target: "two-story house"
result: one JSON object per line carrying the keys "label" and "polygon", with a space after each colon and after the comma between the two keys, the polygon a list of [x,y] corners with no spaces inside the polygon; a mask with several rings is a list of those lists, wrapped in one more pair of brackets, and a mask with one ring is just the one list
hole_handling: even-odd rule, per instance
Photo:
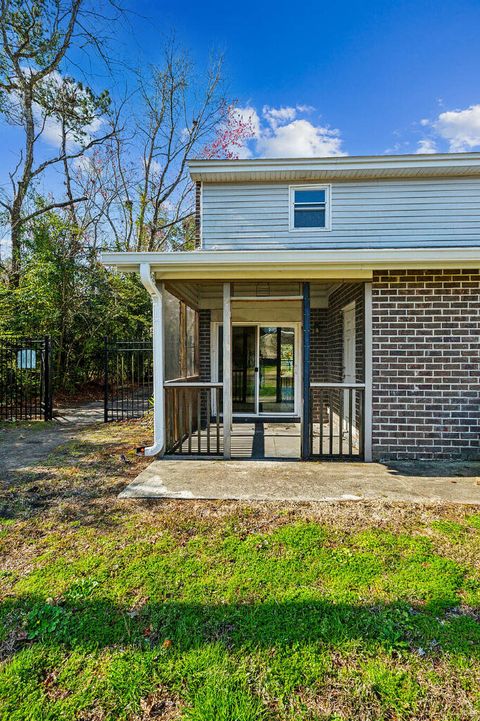
{"label": "two-story house", "polygon": [[298,437],[298,452],[291,443],[289,454],[303,458],[327,457],[372,459],[479,458],[480,450],[480,153],[459,154],[286,159],[192,160],[188,166],[196,188],[196,251],[179,253],[105,253],[102,262],[126,272],[138,272],[153,301],[155,440],[147,455],[175,452],[184,455],[242,455],[243,428],[253,428],[252,446],[263,426],[294,429]]}

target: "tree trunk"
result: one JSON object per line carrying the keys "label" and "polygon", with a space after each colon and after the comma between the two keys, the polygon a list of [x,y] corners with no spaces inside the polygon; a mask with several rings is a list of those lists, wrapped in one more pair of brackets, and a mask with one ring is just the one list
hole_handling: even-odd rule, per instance
{"label": "tree trunk", "polygon": [[18,287],[20,279],[21,263],[21,203],[17,195],[14,200],[10,213],[11,225],[11,245],[12,267],[10,282],[13,287]]}
{"label": "tree trunk", "polygon": [[35,133],[33,111],[33,93],[31,85],[28,84],[24,89],[23,100],[23,109],[25,117],[25,161],[21,177],[17,184],[10,212],[11,228],[12,260],[12,278],[11,280],[13,287],[18,287],[20,279],[22,254],[22,211],[27,189],[31,180],[33,163],[33,150],[35,139]]}

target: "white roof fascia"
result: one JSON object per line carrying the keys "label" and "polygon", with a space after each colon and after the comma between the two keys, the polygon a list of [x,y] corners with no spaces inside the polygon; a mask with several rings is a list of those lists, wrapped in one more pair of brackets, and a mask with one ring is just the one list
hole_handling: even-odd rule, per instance
{"label": "white roof fascia", "polygon": [[203,251],[168,253],[103,253],[100,260],[103,264],[125,272],[138,272],[141,263],[149,263],[157,278],[205,280],[223,278],[236,278],[271,277],[304,279],[315,278],[341,278],[345,277],[368,278],[374,270],[408,269],[412,268],[425,269],[443,268],[448,269],[471,268],[480,269],[480,248],[450,248],[356,249],[327,250],[227,251]]}
{"label": "white roof fascia", "polygon": [[207,182],[229,181],[234,182],[244,179],[280,180],[297,179],[301,177],[317,178],[366,177],[421,177],[463,175],[480,175],[480,153],[443,153],[445,154],[364,156],[344,156],[321,158],[293,158],[218,160],[190,159],[188,165],[192,179]]}

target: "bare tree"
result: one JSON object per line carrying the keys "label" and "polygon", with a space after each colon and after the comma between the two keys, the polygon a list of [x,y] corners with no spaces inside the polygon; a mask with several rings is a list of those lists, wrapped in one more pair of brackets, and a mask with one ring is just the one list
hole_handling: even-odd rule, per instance
{"label": "bare tree", "polygon": [[225,135],[232,107],[226,102],[222,87],[222,58],[213,59],[203,76],[197,73],[185,53],[177,48],[174,42],[169,42],[164,52],[164,61],[161,67],[151,67],[146,73],[138,74],[138,87],[126,109],[130,117],[123,123],[127,130],[122,136],[116,135],[109,144],[98,151],[97,162],[83,166],[77,176],[77,183],[84,193],[95,187],[97,218],[103,224],[104,238],[109,238],[115,247],[122,250],[145,251],[177,249],[189,243],[192,237],[193,187],[187,170],[187,158],[204,155],[206,147],[210,158],[214,148],[220,153],[226,144],[216,142],[217,137]]}
{"label": "bare tree", "polygon": [[[0,110],[9,122],[23,129],[23,145],[15,167],[10,173],[10,192],[4,192],[0,202],[9,220],[12,249],[12,275],[14,282],[18,282],[21,261],[22,235],[28,222],[51,209],[66,207],[73,208],[83,197],[74,197],[71,187],[66,199],[56,200],[33,207],[27,207],[32,184],[48,169],[83,156],[86,151],[110,137],[111,130],[100,136],[94,131],[95,121],[99,121],[108,104],[108,96],[101,94],[97,96],[88,88],[71,78],[63,77],[59,72],[74,39],[80,36],[86,41],[98,44],[98,37],[89,31],[85,21],[91,12],[86,6],[86,0],[0,0]],[[49,124],[58,128],[59,144],[51,156],[38,160],[37,145]]]}

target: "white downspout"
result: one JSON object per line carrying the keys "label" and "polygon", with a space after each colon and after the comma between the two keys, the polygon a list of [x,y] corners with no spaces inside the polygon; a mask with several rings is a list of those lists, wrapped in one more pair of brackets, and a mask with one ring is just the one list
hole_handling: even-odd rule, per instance
{"label": "white downspout", "polygon": [[153,334],[153,364],[154,424],[154,440],[152,446],[139,449],[139,452],[147,456],[163,455],[165,448],[165,423],[164,400],[164,320],[163,316],[164,306],[164,283],[157,284],[152,277],[149,263],[140,263],[140,280],[152,298]]}

